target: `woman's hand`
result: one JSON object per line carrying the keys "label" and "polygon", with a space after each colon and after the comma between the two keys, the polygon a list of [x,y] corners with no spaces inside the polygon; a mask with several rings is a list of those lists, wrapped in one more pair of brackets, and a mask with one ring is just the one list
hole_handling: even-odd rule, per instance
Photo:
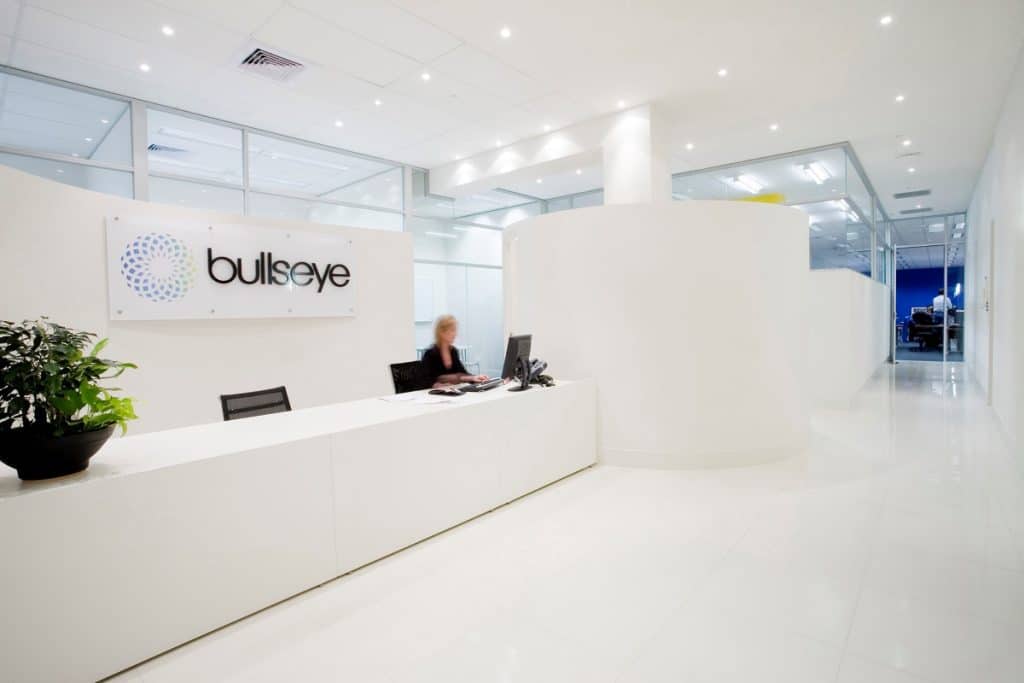
{"label": "woman's hand", "polygon": [[486,374],[481,374],[477,375],[471,377],[469,381],[476,383],[486,382],[489,378]]}

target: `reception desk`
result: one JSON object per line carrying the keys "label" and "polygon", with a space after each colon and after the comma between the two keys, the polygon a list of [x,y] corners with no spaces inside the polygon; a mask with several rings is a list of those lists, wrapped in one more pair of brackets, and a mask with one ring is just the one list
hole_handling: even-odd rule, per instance
{"label": "reception desk", "polygon": [[12,470],[0,473],[0,588],[5,616],[0,631],[0,681],[91,681],[111,674],[442,531],[595,463],[595,387],[582,382],[512,394],[503,388],[428,405],[425,393],[374,399],[128,437],[109,442],[85,472],[46,482],[20,482]]}

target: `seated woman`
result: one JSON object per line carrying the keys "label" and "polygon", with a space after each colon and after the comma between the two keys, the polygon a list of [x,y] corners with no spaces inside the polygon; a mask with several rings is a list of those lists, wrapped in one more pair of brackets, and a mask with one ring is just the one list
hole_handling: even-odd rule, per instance
{"label": "seated woman", "polygon": [[468,373],[460,358],[458,349],[453,345],[457,334],[457,322],[453,315],[443,315],[437,319],[434,329],[435,344],[426,350],[421,361],[426,378],[433,387],[437,387],[465,382],[482,382],[489,378],[485,375],[472,375]]}

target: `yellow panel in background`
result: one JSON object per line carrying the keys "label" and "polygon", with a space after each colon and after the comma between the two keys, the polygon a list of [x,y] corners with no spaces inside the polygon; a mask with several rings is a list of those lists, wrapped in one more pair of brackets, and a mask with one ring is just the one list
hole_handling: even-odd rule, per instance
{"label": "yellow panel in background", "polygon": [[739,201],[781,204],[785,204],[785,198],[783,194],[779,193],[768,193],[742,198],[737,201]]}

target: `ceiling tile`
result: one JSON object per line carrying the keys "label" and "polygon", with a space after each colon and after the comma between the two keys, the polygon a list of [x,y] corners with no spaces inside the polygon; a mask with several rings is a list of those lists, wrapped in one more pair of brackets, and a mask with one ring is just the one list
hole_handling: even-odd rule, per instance
{"label": "ceiling tile", "polygon": [[245,34],[251,34],[268,21],[275,12],[285,4],[285,0],[160,0],[161,5],[213,22],[225,28]]}
{"label": "ceiling tile", "polygon": [[372,43],[351,33],[327,24],[312,14],[286,6],[274,15],[273,19],[255,34],[256,38],[282,50],[302,61],[308,61],[331,67],[378,85],[385,85],[415,70],[418,65],[414,60]]}
{"label": "ceiling tile", "polygon": [[[216,67],[230,63],[245,44],[247,38],[244,33],[230,31],[203,19],[144,0],[91,0],[87,4],[76,0],[28,0],[30,5],[96,28],[163,51],[179,52],[194,60],[207,62]],[[166,25],[176,30],[173,38],[162,35],[161,28]]]}
{"label": "ceiling tile", "polygon": [[478,117],[492,115],[509,105],[506,101],[479,88],[463,83],[444,74],[427,69],[431,75],[430,81],[421,80],[422,69],[408,74],[389,86],[389,90],[421,102],[462,120],[471,120]]}
{"label": "ceiling tile", "polygon": [[13,36],[17,20],[19,8],[19,4],[11,0],[0,0],[0,35]]}
{"label": "ceiling tile", "polygon": [[463,82],[496,94],[513,103],[519,103],[541,96],[546,90],[543,86],[524,74],[502,63],[493,57],[469,45],[462,45],[432,62],[430,66]]}
{"label": "ceiling tile", "polygon": [[349,0],[345,2],[334,0],[293,0],[290,4],[308,11],[341,28],[421,62],[428,62],[457,47],[461,43],[457,38],[406,11],[380,0]]}

